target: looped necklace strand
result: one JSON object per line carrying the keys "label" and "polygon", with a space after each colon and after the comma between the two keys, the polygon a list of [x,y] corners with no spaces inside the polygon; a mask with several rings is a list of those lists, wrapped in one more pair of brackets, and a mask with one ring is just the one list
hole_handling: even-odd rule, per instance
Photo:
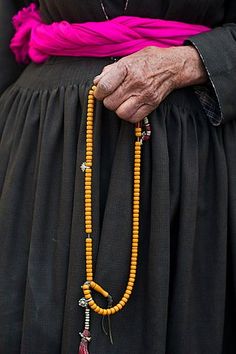
{"label": "looped necklace strand", "polygon": [[[109,20],[110,19],[106,11],[104,4],[102,0],[100,0],[100,5],[103,13],[106,19],[107,20]],[[123,12],[123,14],[124,16],[126,12],[128,7],[129,1],[130,0],[126,0]]]}
{"label": "looped necklace strand", "polygon": [[[119,302],[114,306],[111,294],[93,280],[93,242],[92,233],[93,233],[92,194],[93,150],[94,142],[93,132],[94,120],[95,100],[94,93],[97,86],[93,86],[89,91],[88,96],[87,112],[86,135],[86,161],[82,163],[81,168],[85,175],[84,181],[85,205],[85,235],[86,233],[85,244],[86,272],[86,282],[81,286],[84,296],[79,302],[79,305],[85,308],[85,327],[83,333],[80,332],[81,340],[79,350],[79,354],[88,354],[88,344],[91,340],[90,327],[90,312],[91,310],[100,315],[108,318],[108,325],[109,329],[107,334],[103,326],[104,331],[110,338],[111,343],[113,343],[110,326],[110,315],[114,315],[125,307],[133,291],[136,276],[138,257],[139,235],[140,203],[140,188],[141,160],[141,148],[144,141],[149,140],[151,133],[151,128],[147,117],[144,118],[143,122],[136,123],[134,132],[136,139],[134,146],[133,203],[132,239],[131,256],[129,275],[125,291]],[[95,301],[92,292],[97,292],[107,300],[107,308],[100,307]],[[144,129],[142,132],[142,124]]]}

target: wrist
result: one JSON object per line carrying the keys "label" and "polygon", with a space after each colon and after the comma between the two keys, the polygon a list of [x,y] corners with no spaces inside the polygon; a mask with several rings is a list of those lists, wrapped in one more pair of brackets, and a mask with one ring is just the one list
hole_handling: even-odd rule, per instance
{"label": "wrist", "polygon": [[177,81],[177,88],[185,87],[188,86],[205,84],[208,80],[208,75],[201,58],[197,50],[192,46],[183,46],[174,48],[173,49],[179,51],[181,67],[179,72],[180,77]]}

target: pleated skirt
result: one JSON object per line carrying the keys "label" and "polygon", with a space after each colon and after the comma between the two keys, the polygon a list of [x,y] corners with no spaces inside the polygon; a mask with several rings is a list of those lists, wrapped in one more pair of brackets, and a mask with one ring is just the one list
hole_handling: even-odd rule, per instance
{"label": "pleated skirt", "polygon": [[[92,340],[90,346],[90,354],[231,354],[236,353],[235,318],[236,264],[236,120],[216,128],[210,124],[192,88],[185,88],[172,93],[149,117],[152,127],[152,139],[143,145],[141,187],[140,241],[137,276],[134,291],[125,309],[112,318],[113,346],[101,329],[101,316],[92,313],[91,322]],[[77,302],[82,296],[81,286],[85,280],[84,179],[80,166],[85,159],[85,137],[87,94],[93,79],[110,60],[104,59],[72,58],[52,58],[43,65],[30,64],[15,83],[4,92],[0,99],[0,354],[78,354],[79,332],[83,330],[84,312]],[[126,287],[129,272],[131,240],[134,136],[134,126],[120,119],[98,102],[96,106],[94,139],[93,200],[94,279],[112,294],[115,303],[120,300]],[[98,304],[105,306],[104,300],[97,296]]]}

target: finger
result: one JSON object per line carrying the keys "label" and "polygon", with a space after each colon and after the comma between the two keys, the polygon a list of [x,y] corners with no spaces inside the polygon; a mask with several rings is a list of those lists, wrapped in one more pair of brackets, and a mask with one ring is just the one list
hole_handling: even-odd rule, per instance
{"label": "finger", "polygon": [[156,108],[152,106],[147,104],[140,104],[136,105],[136,109],[134,108],[135,106],[133,106],[133,109],[129,111],[129,109],[126,105],[126,103],[122,105],[121,105],[117,111],[116,112],[116,113],[120,118],[130,122],[132,123],[136,123],[142,120],[143,119],[152,112],[152,111]]}
{"label": "finger", "polygon": [[134,115],[130,117],[129,121],[132,123],[136,123],[142,120],[146,117],[152,112],[153,112],[156,107],[149,105],[145,104],[139,108],[135,113]]}
{"label": "finger", "polygon": [[103,102],[106,108],[110,109],[108,110],[116,111],[118,107],[134,95],[134,91],[128,82],[126,80],[120,85],[119,85],[117,89],[110,95],[104,98]]}
{"label": "finger", "polygon": [[129,121],[130,121],[130,117],[133,117],[138,110],[143,104],[137,97],[133,96],[131,97],[120,105],[115,111],[118,116],[122,119]]}
{"label": "finger", "polygon": [[108,71],[113,69],[113,65],[114,63],[111,64],[107,65],[103,68],[103,69],[101,73],[94,78],[93,82],[96,86],[98,82]]}
{"label": "finger", "polygon": [[97,84],[97,87],[95,91],[95,96],[98,100],[102,100],[106,97],[113,93],[117,88],[124,80],[127,74],[125,66],[121,65],[118,65],[118,63],[115,63],[112,70],[108,70],[99,80]]}

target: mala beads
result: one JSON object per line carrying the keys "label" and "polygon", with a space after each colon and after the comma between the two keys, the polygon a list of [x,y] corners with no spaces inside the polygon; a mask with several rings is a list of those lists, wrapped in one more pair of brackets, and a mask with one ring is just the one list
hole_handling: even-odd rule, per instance
{"label": "mala beads", "polygon": [[[134,173],[133,196],[133,210],[132,233],[132,244],[129,276],[126,288],[122,297],[116,305],[113,305],[112,296],[100,285],[95,282],[93,278],[93,243],[92,234],[93,230],[92,219],[92,177],[93,155],[93,135],[94,113],[95,101],[94,92],[97,86],[93,86],[89,91],[88,98],[86,132],[86,161],[80,166],[85,175],[84,183],[85,203],[85,229],[86,237],[85,241],[86,265],[86,281],[82,286],[84,297],[79,301],[79,305],[85,308],[85,328],[84,332],[80,334],[82,338],[80,347],[79,354],[88,353],[87,345],[91,338],[89,330],[90,318],[90,309],[101,316],[107,316],[114,315],[125,307],[132,293],[134,286],[137,271],[139,235],[140,201],[140,183],[141,161],[141,151],[142,143],[150,138],[151,134],[151,128],[147,118],[144,119],[144,130],[142,132],[141,123],[135,124],[135,136],[136,138],[134,150]],[[108,307],[103,309],[94,301],[92,293],[93,291],[97,292],[107,299]]]}

